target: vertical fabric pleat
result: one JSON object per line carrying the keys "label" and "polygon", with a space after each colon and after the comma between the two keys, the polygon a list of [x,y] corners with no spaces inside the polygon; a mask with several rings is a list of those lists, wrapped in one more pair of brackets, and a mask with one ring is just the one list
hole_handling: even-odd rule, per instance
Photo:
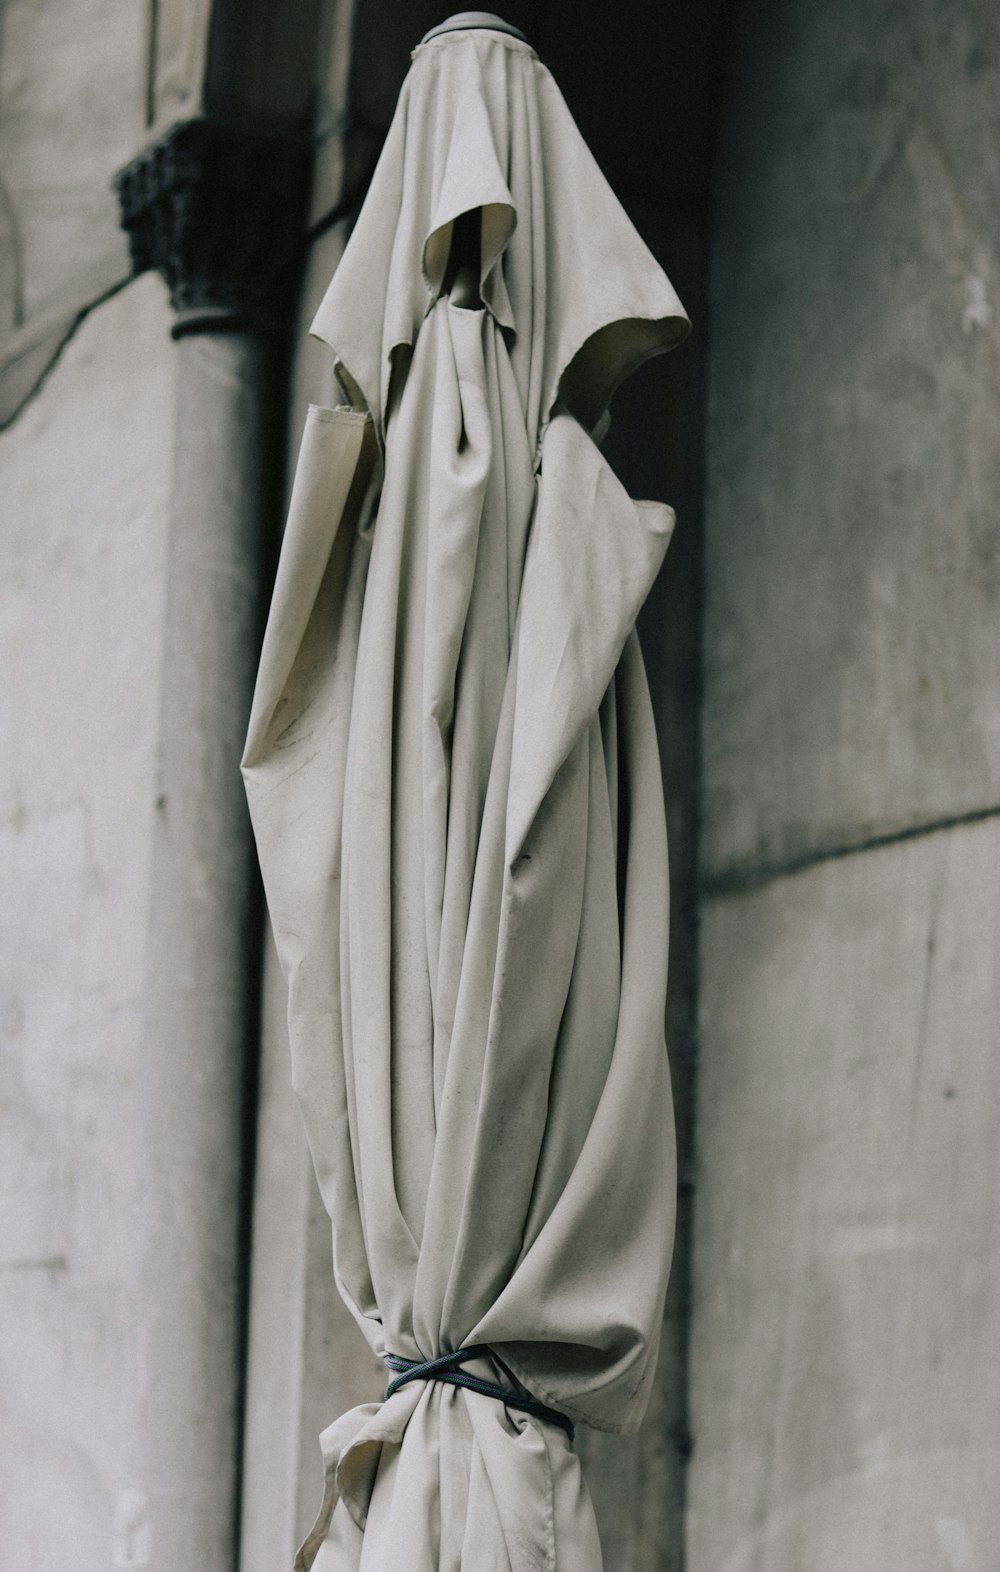
{"label": "vertical fabric pleat", "polygon": [[[675,343],[689,325],[672,287],[623,216],[533,51],[502,34],[457,32],[418,49],[372,190],[314,326],[331,345],[351,407],[309,413],[299,459],[243,764],[275,938],[288,983],[293,1076],[333,1234],[336,1283],[374,1351],[422,1361],[475,1343],[495,1350],[468,1367],[584,1422],[623,1432],[640,1423],[653,1376],[674,1225],[674,1132],[663,1031],[668,924],[666,832],[654,722],[634,623],[670,540],[674,510],[629,498],[589,435],[614,383],[640,358]],[[335,1420],[323,1435],[324,1504],[295,1564],[321,1572],[598,1572],[597,1528],[574,1448],[559,1425],[464,1388],[417,1381]],[[454,219],[480,209],[480,305],[460,305],[443,291]]]}

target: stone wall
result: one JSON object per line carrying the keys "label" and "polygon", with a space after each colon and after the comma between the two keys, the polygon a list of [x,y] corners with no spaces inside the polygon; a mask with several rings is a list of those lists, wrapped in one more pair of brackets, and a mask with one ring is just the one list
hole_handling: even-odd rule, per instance
{"label": "stone wall", "polygon": [[133,1416],[141,1375],[138,1287],[144,1208],[143,1154],[137,1131],[137,1099],[146,951],[150,827],[154,813],[163,584],[173,392],[168,306],[159,280],[149,276],[130,285],[87,316],[50,374],[44,391],[1,436],[3,565],[0,618],[0,1154],[0,1562],[7,1570],[62,1564],[85,1569],[142,1564],[142,1546],[134,1541]]}
{"label": "stone wall", "polygon": [[1000,921],[1000,519],[996,207],[1000,192],[1000,26],[977,4],[781,0],[733,33],[716,193],[711,288],[706,576],[700,1073],[691,1399],[695,1443],[689,1479],[689,1572],[924,1572],[992,1567],[1000,1539],[997,1194],[1000,1106],[996,972]]}
{"label": "stone wall", "polygon": [[117,203],[109,182],[115,169],[133,152],[145,118],[145,39],[141,7],[118,7],[112,0],[19,0],[4,6],[0,53],[0,426],[14,416],[71,332],[79,314],[129,278],[128,245],[118,226]]}
{"label": "stone wall", "polygon": [[[264,456],[274,424],[268,352],[251,332],[217,333],[171,342],[176,320],[155,272],[134,280],[112,177],[168,119],[204,114],[210,6],[173,0],[121,12],[100,0],[21,0],[4,8],[0,95],[0,461],[3,470],[0,603],[0,1247],[0,1564],[14,1572],[29,1566],[231,1569],[234,1560],[247,1239],[243,1222],[248,1032],[259,990],[249,829],[238,767],[256,653],[260,531],[268,506]],[[209,271],[180,228],[190,204],[159,190],[158,262]],[[295,87],[307,99],[312,75],[298,69]],[[278,70],[286,56],[272,46],[265,57]]]}

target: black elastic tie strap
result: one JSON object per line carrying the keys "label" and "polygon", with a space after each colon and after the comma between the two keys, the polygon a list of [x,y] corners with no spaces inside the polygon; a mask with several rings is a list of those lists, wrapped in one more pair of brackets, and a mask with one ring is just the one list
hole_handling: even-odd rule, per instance
{"label": "black elastic tie strap", "polygon": [[409,1360],[391,1353],[383,1354],[383,1361],[391,1369],[400,1373],[389,1384],[385,1393],[386,1400],[407,1383],[414,1380],[442,1381],[474,1391],[502,1402],[508,1407],[521,1410],[560,1426],[572,1442],[574,1435],[574,1425],[566,1415],[531,1397],[467,1373],[460,1368],[463,1363],[480,1356],[490,1357],[506,1371],[506,1367],[488,1345],[476,1345],[445,1354],[425,1362]]}

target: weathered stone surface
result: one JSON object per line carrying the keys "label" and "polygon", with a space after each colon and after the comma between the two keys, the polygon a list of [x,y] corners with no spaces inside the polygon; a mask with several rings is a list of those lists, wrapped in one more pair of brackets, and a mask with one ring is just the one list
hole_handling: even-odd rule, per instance
{"label": "weathered stone surface", "polygon": [[997,207],[1000,202],[1000,13],[967,0],[848,0],[836,6],[786,0],[755,13],[732,45],[732,89],[723,118],[712,273],[704,760],[706,869],[715,878],[993,806],[1000,802],[1000,527],[1000,420]]}
{"label": "weathered stone surface", "polygon": [[146,1497],[151,1546],[149,1572],[196,1566],[200,1572],[231,1572],[235,1552],[245,1276],[244,1210],[248,1071],[255,1054],[259,912],[246,799],[239,771],[257,656],[262,534],[272,509],[275,424],[271,350],[251,335],[234,332],[185,337],[175,346],[178,395],[174,419],[169,526],[164,567],[164,650],[160,692],[156,810],[150,829],[150,944],[144,991],[141,1105],[145,1206],[142,1266],[142,1331],[145,1352],[136,1453],[136,1485]]}
{"label": "weathered stone surface", "polygon": [[213,0],[158,0],[149,13],[150,45],[147,78],[147,112],[150,123],[157,129],[199,113],[202,108]]}
{"label": "weathered stone surface", "polygon": [[3,8],[3,65],[0,71],[0,145],[3,149],[0,206],[10,222],[0,222],[0,244],[17,259],[11,269],[0,267],[9,298],[0,301],[0,339],[39,310],[54,310],[65,297],[77,306],[76,276],[99,266],[110,276],[127,276],[127,242],[119,232],[117,203],[109,185],[112,174],[134,151],[144,123],[145,19],[143,6],[122,6],[115,0],[14,0]]}
{"label": "weathered stone surface", "polygon": [[[310,205],[310,227],[320,224],[359,188],[363,185],[377,155],[381,138],[370,130],[364,131],[345,114],[352,62],[351,40],[357,0],[322,0],[319,11],[318,45],[315,52],[315,101],[314,124],[315,154]],[[363,148],[351,147],[359,141],[364,143]]]}
{"label": "weathered stone surface", "polygon": [[[19,328],[6,334],[0,326],[0,431],[12,422],[39,389],[45,377],[89,310],[100,305],[130,278],[127,261],[115,247],[99,263],[74,275],[72,286],[67,288],[61,301],[50,310],[38,310]],[[4,244],[0,237],[0,254]]]}
{"label": "weathered stone surface", "polygon": [[1000,818],[829,861],[756,890],[711,898],[703,910],[701,1042],[691,1397],[695,1446],[690,1469],[689,1572],[974,1572],[994,1566],[1000,1537],[1000,1258],[996,1198],[1000,1190],[1000,997],[996,988],[1000,937]]}
{"label": "weathered stone surface", "polygon": [[139,1380],[138,1255],[143,1226],[142,1160],[136,1117],[150,822],[154,809],[157,683],[162,650],[162,572],[174,381],[165,292],[157,279],[135,282],[90,315],[67,346],[43,393],[0,438],[4,482],[0,510],[0,935],[0,1559],[6,1569],[63,1565],[87,1572],[141,1564],[143,1524],[127,1491],[131,1426]]}

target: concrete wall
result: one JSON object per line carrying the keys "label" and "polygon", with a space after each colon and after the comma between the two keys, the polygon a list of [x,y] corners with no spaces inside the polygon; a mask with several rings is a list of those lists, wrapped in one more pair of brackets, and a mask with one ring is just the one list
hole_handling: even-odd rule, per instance
{"label": "concrete wall", "polygon": [[1000,18],[970,1],[783,0],[755,12],[732,37],[729,92],[722,123],[711,282],[706,579],[700,1070],[691,1396],[694,1450],[689,1477],[689,1572],[989,1572],[1000,1544],[1000,1313],[997,1214],[1000,1082],[997,958],[1000,935],[1000,593],[997,201],[1000,197]]}
{"label": "concrete wall", "polygon": [[[141,147],[149,131],[214,108],[233,118],[294,119],[317,87],[315,222],[321,222],[344,180],[340,115],[351,9],[333,0],[275,8],[179,0],[119,9],[104,0],[12,0],[4,7],[0,60],[0,596],[0,1398],[0,1569],[47,1565],[233,1568],[235,1548],[247,1263],[245,1090],[255,1085],[244,1051],[259,986],[248,821],[238,768],[256,652],[259,531],[274,500],[266,471],[276,375],[265,346],[241,332],[171,341],[172,312],[154,275],[134,281],[111,178]],[[164,264],[200,265],[169,225],[185,216],[163,204]]]}
{"label": "concrete wall", "polygon": [[157,278],[138,279],[88,316],[65,349],[43,392],[0,437],[2,573],[0,577],[0,1190],[0,1562],[5,1572],[61,1564],[85,1571],[142,1564],[141,1546],[133,1540],[132,1421],[141,1369],[137,1293],[143,1212],[143,1166],[136,1116],[143,992],[150,828],[154,810],[163,577],[173,401],[173,368],[165,291]]}
{"label": "concrete wall", "polygon": [[6,421],[29,393],[72,328],[78,312],[129,277],[128,245],[118,226],[116,202],[109,177],[133,153],[145,116],[145,20],[140,6],[121,7],[112,0],[6,0],[0,31],[0,425]]}

